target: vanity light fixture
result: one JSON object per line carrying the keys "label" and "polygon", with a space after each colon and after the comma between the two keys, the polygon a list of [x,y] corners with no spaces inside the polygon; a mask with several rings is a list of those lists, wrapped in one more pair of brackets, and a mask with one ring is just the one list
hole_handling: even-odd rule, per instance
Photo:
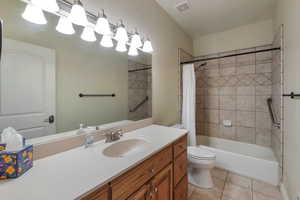
{"label": "vanity light fixture", "polygon": [[104,10],[102,10],[102,15],[98,14],[98,17],[95,29],[96,32],[102,35],[111,35],[112,33],[110,25],[107,19],[107,17],[104,12]]}
{"label": "vanity light fixture", "polygon": [[73,25],[67,17],[63,16],[61,16],[57,25],[56,28],[57,31],[63,34],[71,35],[75,33],[75,31]]}
{"label": "vanity light fixture", "polygon": [[89,42],[95,42],[97,39],[95,35],[94,29],[90,26],[86,26],[83,31],[81,37],[82,40]]}
{"label": "vanity light fixture", "polygon": [[127,48],[126,43],[120,42],[118,42],[116,47],[116,51],[121,52],[126,52],[127,50]]}
{"label": "vanity light fixture", "polygon": [[144,42],[144,44],[143,49],[142,47],[143,52],[148,53],[152,53],[153,51],[153,49],[151,41],[148,39]]}
{"label": "vanity light fixture", "polygon": [[86,26],[88,23],[88,21],[85,9],[84,10],[83,5],[81,1],[79,0],[74,0],[74,3],[71,9],[71,12],[69,16],[69,20],[74,24],[82,26]]}
{"label": "vanity light fixture", "polygon": [[24,13],[23,11],[22,17],[26,20],[32,23],[38,24],[41,25],[47,24],[47,21],[44,15],[43,10],[39,7],[31,3],[28,3],[26,7]]}
{"label": "vanity light fixture", "polygon": [[56,0],[31,0],[32,4],[36,5],[37,6],[46,11],[51,12],[58,12],[60,8],[59,7]]}
{"label": "vanity light fixture", "polygon": [[121,22],[121,23],[118,27],[116,33],[115,38],[118,42],[127,43],[129,40],[128,34],[125,28],[125,24],[124,26],[122,19]]}
{"label": "vanity light fixture", "polygon": [[65,0],[21,0],[27,3],[26,7],[22,15],[23,18],[29,22],[42,25],[47,23],[44,13],[44,10],[60,17],[56,29],[58,32],[69,35],[74,34],[75,30],[73,24],[85,27],[81,35],[81,39],[89,42],[93,42],[97,40],[95,32],[103,36],[100,44],[104,47],[113,47],[114,45],[113,40],[117,41],[116,51],[121,52],[126,52],[128,49],[127,45],[131,46],[130,47],[128,54],[132,56],[135,56],[139,54],[138,50],[148,53],[154,52],[150,40],[145,40],[144,45],[140,35],[136,30],[135,33],[128,33],[122,20],[118,25],[109,22],[103,10],[102,13],[97,16],[90,12],[84,9],[81,0],[74,0],[73,4]]}
{"label": "vanity light fixture", "polygon": [[110,48],[114,46],[113,44],[112,37],[109,35],[103,35],[101,42],[100,41],[101,46],[105,47]]}
{"label": "vanity light fixture", "polygon": [[138,53],[138,49],[136,47],[132,46],[130,46],[128,54],[130,56],[138,56],[139,54]]}
{"label": "vanity light fixture", "polygon": [[143,46],[140,35],[139,35],[137,31],[132,35],[131,43],[131,47],[132,46],[139,48]]}

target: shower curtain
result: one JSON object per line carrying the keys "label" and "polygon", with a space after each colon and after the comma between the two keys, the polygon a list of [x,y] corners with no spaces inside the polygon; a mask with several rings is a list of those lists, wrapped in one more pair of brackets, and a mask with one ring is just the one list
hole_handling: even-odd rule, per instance
{"label": "shower curtain", "polygon": [[183,78],[182,76],[183,82],[183,94],[182,115],[182,122],[185,129],[189,131],[188,138],[189,142],[188,140],[190,146],[196,146],[196,125],[195,120],[196,110],[196,82],[195,77],[194,64],[187,64],[183,66]]}

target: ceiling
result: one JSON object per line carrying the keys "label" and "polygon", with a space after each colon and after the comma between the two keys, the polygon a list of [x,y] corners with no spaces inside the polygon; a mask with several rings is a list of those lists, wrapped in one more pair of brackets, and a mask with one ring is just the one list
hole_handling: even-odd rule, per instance
{"label": "ceiling", "polygon": [[188,0],[190,7],[190,9],[183,12],[179,12],[176,8],[177,4],[187,0],[156,0],[163,9],[182,27],[187,34],[194,38],[211,33],[218,32],[237,27],[243,25],[252,23],[258,21],[272,18],[273,12],[275,5],[276,0]]}

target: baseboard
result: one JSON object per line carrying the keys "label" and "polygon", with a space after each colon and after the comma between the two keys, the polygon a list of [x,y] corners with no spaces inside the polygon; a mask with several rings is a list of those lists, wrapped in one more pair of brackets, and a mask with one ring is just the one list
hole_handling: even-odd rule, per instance
{"label": "baseboard", "polygon": [[280,189],[283,200],[290,200],[288,195],[287,190],[284,184],[282,182],[280,185]]}

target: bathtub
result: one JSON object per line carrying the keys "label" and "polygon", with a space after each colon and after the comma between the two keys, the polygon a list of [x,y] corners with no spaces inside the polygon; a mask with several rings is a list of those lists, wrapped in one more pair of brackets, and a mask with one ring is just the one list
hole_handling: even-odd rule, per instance
{"label": "bathtub", "polygon": [[276,159],[271,148],[268,148],[252,144],[243,143],[229,140],[211,137],[205,136],[197,136],[197,141],[200,146],[201,147],[213,152],[216,154],[216,166],[238,174],[242,175],[269,183],[275,185],[279,185],[279,164]]}

